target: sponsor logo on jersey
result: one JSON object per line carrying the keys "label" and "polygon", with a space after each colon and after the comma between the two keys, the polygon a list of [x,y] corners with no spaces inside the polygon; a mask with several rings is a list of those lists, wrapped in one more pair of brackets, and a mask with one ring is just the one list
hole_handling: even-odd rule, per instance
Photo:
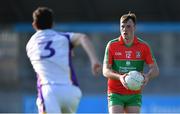
{"label": "sponsor logo on jersey", "polygon": [[131,62],[130,61],[126,61],[126,66],[130,66],[131,64]]}

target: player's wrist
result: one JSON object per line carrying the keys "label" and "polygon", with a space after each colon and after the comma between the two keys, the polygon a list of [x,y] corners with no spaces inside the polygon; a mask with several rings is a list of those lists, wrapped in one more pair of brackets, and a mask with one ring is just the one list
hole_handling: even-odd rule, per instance
{"label": "player's wrist", "polygon": [[118,74],[119,80],[123,83],[124,83],[124,79],[126,75],[127,77],[127,74]]}
{"label": "player's wrist", "polygon": [[151,73],[147,73],[142,75],[145,76],[143,77],[150,79],[151,79]]}

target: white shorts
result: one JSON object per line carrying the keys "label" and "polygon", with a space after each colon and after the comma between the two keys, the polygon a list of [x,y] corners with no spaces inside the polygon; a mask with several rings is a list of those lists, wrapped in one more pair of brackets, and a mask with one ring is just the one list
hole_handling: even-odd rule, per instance
{"label": "white shorts", "polygon": [[39,113],[75,113],[77,109],[82,95],[81,90],[77,87],[73,85],[59,85],[55,84],[57,85],[44,85],[38,88],[38,92],[37,105]]}

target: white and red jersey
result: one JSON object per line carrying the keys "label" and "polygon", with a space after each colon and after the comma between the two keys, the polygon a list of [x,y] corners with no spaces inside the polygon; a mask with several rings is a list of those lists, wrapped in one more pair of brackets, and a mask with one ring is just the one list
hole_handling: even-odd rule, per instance
{"label": "white and red jersey", "polygon": [[73,33],[67,33],[57,32],[51,29],[47,29],[45,30],[40,30],[35,33],[31,38],[27,44],[26,48],[27,54],[34,69],[37,74],[38,82],[38,84],[42,85],[43,84],[72,84],[77,85],[77,83],[75,75],[72,68],[71,57],[72,42],[71,44]]}

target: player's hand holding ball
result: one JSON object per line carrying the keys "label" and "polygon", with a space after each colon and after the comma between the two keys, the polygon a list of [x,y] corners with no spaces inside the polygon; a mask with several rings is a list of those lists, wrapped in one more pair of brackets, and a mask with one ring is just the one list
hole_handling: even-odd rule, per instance
{"label": "player's hand holding ball", "polygon": [[142,73],[142,74],[144,77],[144,82],[143,87],[148,83],[150,78],[149,78],[148,74],[146,74]]}
{"label": "player's hand holding ball", "polygon": [[144,83],[144,77],[140,72],[136,71],[130,71],[126,77],[125,76],[125,81],[127,84],[128,89],[133,90],[140,90]]}
{"label": "player's hand holding ball", "polygon": [[125,77],[129,74],[127,73],[124,74],[119,77],[119,79],[124,87],[127,89],[129,89],[126,82],[125,81]]}
{"label": "player's hand holding ball", "polygon": [[135,90],[133,91],[140,90],[141,89],[144,83],[144,79],[146,79],[144,77],[140,72],[136,71],[130,71],[130,72],[126,74],[123,76],[121,76],[120,80],[125,88],[126,88],[130,90]]}

